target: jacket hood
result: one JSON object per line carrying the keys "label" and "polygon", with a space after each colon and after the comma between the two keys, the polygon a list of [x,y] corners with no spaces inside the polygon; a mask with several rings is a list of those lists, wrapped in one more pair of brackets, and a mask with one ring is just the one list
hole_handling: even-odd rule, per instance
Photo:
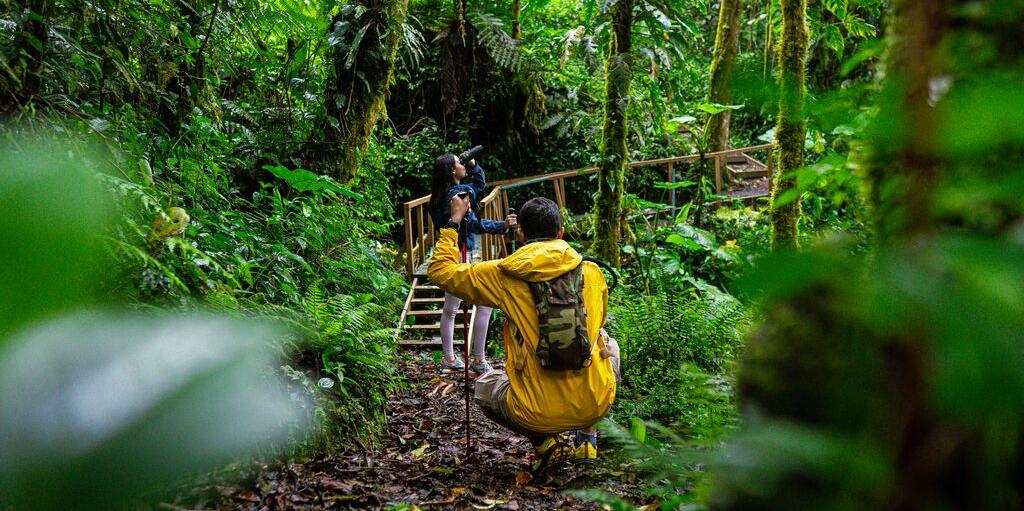
{"label": "jacket hood", "polygon": [[582,262],[582,257],[563,240],[551,240],[530,243],[522,247],[501,261],[498,266],[507,275],[528,282],[538,282],[550,280],[575,268]]}

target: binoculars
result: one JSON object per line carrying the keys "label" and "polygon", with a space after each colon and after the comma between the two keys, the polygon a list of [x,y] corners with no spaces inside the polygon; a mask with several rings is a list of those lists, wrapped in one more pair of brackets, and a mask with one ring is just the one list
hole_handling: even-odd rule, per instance
{"label": "binoculars", "polygon": [[459,155],[459,160],[464,164],[473,158],[483,150],[483,145],[478,145],[463,152]]}

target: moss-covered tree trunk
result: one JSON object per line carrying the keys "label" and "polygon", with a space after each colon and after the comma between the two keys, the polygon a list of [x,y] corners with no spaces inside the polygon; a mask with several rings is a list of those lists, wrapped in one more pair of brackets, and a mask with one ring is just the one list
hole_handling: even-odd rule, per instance
{"label": "moss-covered tree trunk", "polygon": [[[739,46],[740,24],[742,9],[742,0],[722,0],[720,9],[713,60],[710,71],[709,102],[721,104],[731,104],[733,100],[731,83],[733,78]],[[728,141],[731,110],[726,110],[711,118],[708,152],[715,152],[725,150],[730,146]]]}
{"label": "moss-covered tree trunk", "polygon": [[[165,97],[159,100],[156,108],[159,119],[172,136],[177,135],[193,111],[197,107],[209,117],[219,117],[220,105],[208,78],[207,51],[213,48],[209,40],[213,35],[213,27],[220,10],[220,0],[209,0],[197,1],[175,0],[173,4],[182,21],[177,24],[182,31],[171,37],[172,44],[164,41],[154,58],[154,62],[143,62],[144,74],[154,81]],[[191,41],[202,40],[197,50],[185,51]]]}
{"label": "moss-covered tree trunk", "polygon": [[772,240],[775,247],[797,247],[797,224],[800,213],[799,198],[788,197],[788,203],[781,204],[778,200],[796,187],[796,179],[792,172],[804,165],[804,143],[806,130],[805,115],[803,111],[805,94],[805,67],[808,45],[808,35],[806,19],[806,0],[781,0],[783,27],[779,48],[779,108],[775,143],[778,149],[779,159],[772,190],[771,201]]}
{"label": "moss-covered tree trunk", "polygon": [[16,104],[26,104],[41,93],[43,85],[43,64],[48,44],[49,31],[47,21],[51,15],[54,3],[50,0],[38,0],[25,3],[24,20],[17,29],[10,53],[4,53],[5,62],[0,71],[0,91],[3,95],[0,99],[0,105],[8,105],[0,108],[0,112]]}
{"label": "moss-covered tree trunk", "polygon": [[405,19],[407,0],[358,0],[344,7],[332,20],[330,43],[333,50],[333,64],[324,95],[325,119],[322,127],[324,142],[317,157],[324,172],[346,182],[354,177],[365,154],[373,130],[385,109],[385,101],[393,78],[402,25]]}
{"label": "moss-covered tree trunk", "polygon": [[631,41],[633,18],[633,0],[619,0],[611,9],[612,25],[606,71],[606,95],[604,103],[605,111],[598,178],[598,194],[595,204],[595,234],[593,251],[597,257],[604,259],[617,266],[620,258],[620,245],[622,241],[624,172],[628,157],[627,142],[627,117],[632,70]]}
{"label": "moss-covered tree trunk", "polygon": [[513,11],[512,34],[511,34],[513,39],[518,40],[521,38],[521,26],[520,22],[521,10],[521,4],[520,0],[513,0]]}
{"label": "moss-covered tree trunk", "polygon": [[935,0],[899,0],[893,2],[890,17],[891,30],[884,62],[886,80],[884,98],[900,98],[892,106],[899,106],[901,115],[892,116],[899,119],[894,132],[874,134],[875,142],[871,147],[867,167],[870,206],[872,210],[876,234],[882,245],[895,238],[926,233],[933,229],[931,198],[936,178],[936,157],[932,147],[937,139],[934,109],[929,103],[929,86],[932,78],[941,75],[942,65],[935,54],[945,26],[942,2]]}

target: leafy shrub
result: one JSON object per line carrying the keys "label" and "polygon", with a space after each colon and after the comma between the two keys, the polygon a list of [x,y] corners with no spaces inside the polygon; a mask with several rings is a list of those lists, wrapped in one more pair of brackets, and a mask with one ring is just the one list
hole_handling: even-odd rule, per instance
{"label": "leafy shrub", "polygon": [[716,298],[709,295],[702,299],[683,295],[678,287],[672,290],[660,290],[649,297],[632,294],[626,296],[612,306],[610,332],[619,342],[624,354],[622,396],[625,400],[625,408],[634,416],[653,419],[666,423],[678,423],[700,437],[733,421],[730,393],[731,383],[725,375],[742,350],[740,334],[747,322],[746,309],[733,298]]}
{"label": "leafy shrub", "polygon": [[316,427],[315,433],[308,438],[307,451],[322,451],[343,446],[354,436],[373,439],[382,425],[389,396],[401,382],[393,365],[395,328],[387,323],[388,312],[394,308],[373,302],[371,294],[328,296],[319,285],[313,285],[305,294],[301,311],[284,309],[281,313],[299,326],[303,335],[286,354],[291,362],[282,368],[295,384],[313,397],[313,404],[308,410]]}

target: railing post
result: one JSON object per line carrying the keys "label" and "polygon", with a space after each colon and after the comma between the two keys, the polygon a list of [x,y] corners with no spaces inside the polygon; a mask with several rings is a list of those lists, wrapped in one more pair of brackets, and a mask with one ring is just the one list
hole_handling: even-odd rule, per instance
{"label": "railing post", "polygon": [[564,182],[562,178],[557,179],[553,180],[555,184],[556,198],[558,205],[560,210],[565,208],[565,201]]}
{"label": "railing post", "polygon": [[420,205],[417,209],[418,227],[417,240],[419,247],[419,252],[420,256],[419,261],[421,263],[426,261],[426,244],[423,213],[424,213],[424,206]]}
{"label": "railing post", "polygon": [[405,243],[407,274],[411,278],[414,272],[414,267],[412,246],[412,230],[411,209],[408,203],[405,203],[403,209],[404,209],[405,229]]}
{"label": "railing post", "polygon": [[[676,190],[673,186],[670,190],[672,218],[674,223],[676,215]],[[674,164],[670,161],[668,164],[668,174],[670,186],[675,183]]]}
{"label": "railing post", "polygon": [[722,155],[715,155],[715,178],[716,194],[721,196],[722,190]]}
{"label": "railing post", "polygon": [[[481,261],[485,261],[490,260],[490,235],[484,233],[481,237]],[[492,204],[486,204],[481,212],[484,218],[490,219],[489,217],[494,215],[489,215],[488,213],[492,208]]]}
{"label": "railing post", "polygon": [[427,224],[429,239],[429,244],[432,248],[436,243],[436,229],[433,224],[432,217],[430,216],[428,210],[427,219]]}

